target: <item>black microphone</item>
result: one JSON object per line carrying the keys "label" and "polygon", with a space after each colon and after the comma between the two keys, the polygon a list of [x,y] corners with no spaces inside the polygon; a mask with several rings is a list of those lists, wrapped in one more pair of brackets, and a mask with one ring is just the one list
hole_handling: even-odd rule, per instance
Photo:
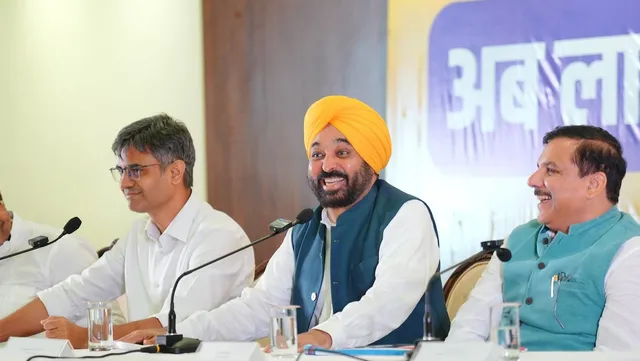
{"label": "black microphone", "polygon": [[433,322],[431,312],[429,293],[433,282],[443,274],[456,268],[466,262],[486,254],[494,252],[499,260],[503,262],[507,262],[511,259],[512,255],[510,250],[506,248],[502,248],[503,240],[492,240],[490,241],[481,242],[482,250],[467,258],[439,272],[436,272],[429,280],[427,286],[427,290],[425,294],[425,305],[424,328],[424,334],[422,340],[418,340],[418,342],[432,341],[442,341],[433,335]]}
{"label": "black microphone", "polygon": [[304,209],[299,213],[294,221],[290,221],[280,218],[270,224],[269,227],[271,233],[257,240],[235,250],[187,271],[181,274],[176,280],[171,293],[170,304],[170,308],[168,318],[168,331],[166,335],[157,335],[156,342],[160,347],[160,353],[170,353],[174,354],[191,353],[196,352],[199,346],[201,341],[197,339],[184,337],[176,332],[176,316],[174,302],[175,294],[178,283],[182,278],[192,273],[231,256],[241,251],[254,246],[288,230],[298,224],[303,224],[309,222],[315,213],[310,209]]}
{"label": "black microphone", "polygon": [[0,256],[0,261],[7,259],[29,252],[33,251],[37,249],[51,245],[59,240],[66,235],[74,233],[81,226],[82,222],[78,217],[73,217],[68,221],[63,228],[63,232],[56,238],[52,241],[50,243],[48,237],[44,236],[40,236],[32,238],[28,242],[31,248],[14,253],[1,257]]}

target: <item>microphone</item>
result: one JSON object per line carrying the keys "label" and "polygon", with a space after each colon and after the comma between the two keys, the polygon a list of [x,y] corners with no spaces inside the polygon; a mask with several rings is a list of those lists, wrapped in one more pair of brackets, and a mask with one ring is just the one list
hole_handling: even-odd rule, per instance
{"label": "microphone", "polygon": [[482,250],[467,258],[439,272],[437,272],[429,279],[425,296],[424,334],[422,339],[417,342],[442,341],[433,335],[433,322],[431,312],[429,293],[433,282],[441,276],[441,275],[454,269],[466,262],[477,258],[485,254],[494,252],[499,260],[503,262],[507,262],[511,259],[512,255],[510,250],[506,248],[502,248],[503,240],[493,240],[489,241],[481,242]]}
{"label": "microphone", "polygon": [[52,241],[50,243],[48,237],[44,236],[40,236],[32,238],[28,242],[31,248],[14,253],[1,257],[0,256],[0,261],[7,259],[29,252],[33,251],[37,249],[51,245],[59,240],[66,235],[74,233],[81,226],[82,222],[78,217],[73,217],[68,221],[63,228],[63,232],[56,238]]}
{"label": "microphone", "polygon": [[288,221],[281,218],[276,220],[269,225],[271,233],[257,240],[235,250],[203,264],[197,267],[184,272],[176,279],[171,293],[170,304],[170,308],[168,318],[168,331],[166,335],[157,335],[156,342],[160,347],[160,353],[169,353],[173,354],[192,353],[197,351],[201,341],[197,339],[184,337],[176,332],[176,316],[174,302],[175,294],[179,281],[186,276],[192,273],[231,256],[250,247],[252,247],[288,230],[298,224],[303,224],[309,222],[314,214],[313,210],[306,208],[299,213],[294,221]]}

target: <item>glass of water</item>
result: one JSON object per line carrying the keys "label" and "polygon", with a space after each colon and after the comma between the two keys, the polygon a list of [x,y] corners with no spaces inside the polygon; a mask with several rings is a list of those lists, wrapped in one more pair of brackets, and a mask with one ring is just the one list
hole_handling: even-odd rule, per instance
{"label": "glass of water", "polygon": [[113,335],[112,312],[111,302],[99,301],[97,302],[88,302],[87,311],[88,309],[88,349],[91,351],[110,351],[113,346]]}
{"label": "glass of water", "polygon": [[287,306],[276,306],[272,308],[270,335],[270,339],[271,355],[275,357],[295,357],[298,355],[297,334],[297,327],[296,312],[299,306],[293,305]]}
{"label": "glass of water", "polygon": [[490,311],[492,323],[491,334],[491,341],[502,348],[502,360],[518,360],[520,351],[520,322],[519,313],[520,303],[502,303],[492,307]]}

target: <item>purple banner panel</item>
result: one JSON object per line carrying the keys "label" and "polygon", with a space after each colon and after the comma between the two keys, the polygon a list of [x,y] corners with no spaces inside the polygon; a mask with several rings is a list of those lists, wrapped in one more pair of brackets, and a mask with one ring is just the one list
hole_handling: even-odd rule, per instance
{"label": "purple banner panel", "polygon": [[571,124],[590,124],[604,127],[621,141],[630,171],[640,171],[640,101],[640,53],[640,2],[633,0],[516,0],[484,0],[451,4],[440,13],[433,24],[428,45],[428,147],[438,168],[446,174],[486,176],[523,176],[531,173],[541,152],[543,135],[557,126]]}

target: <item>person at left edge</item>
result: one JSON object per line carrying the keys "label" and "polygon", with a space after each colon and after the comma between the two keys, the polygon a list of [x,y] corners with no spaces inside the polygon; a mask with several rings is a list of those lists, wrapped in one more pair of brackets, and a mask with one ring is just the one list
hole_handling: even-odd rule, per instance
{"label": "person at left edge", "polygon": [[[128,234],[120,239],[113,248],[80,275],[73,276],[53,287],[38,293],[39,297],[0,321],[0,342],[5,341],[11,336],[29,336],[45,329],[47,337],[70,340],[74,348],[86,348],[88,340],[88,331],[66,320],[80,313],[86,313],[86,302],[116,299],[126,292],[127,300],[128,324],[114,326],[114,340],[135,330],[167,326],[171,291],[178,275],[249,243],[248,237],[239,225],[226,214],[216,210],[193,194],[193,172],[195,161],[195,150],[190,133],[185,125],[164,114],[138,120],[123,128],[118,134],[112,146],[118,165],[111,171],[133,211],[148,215],[134,222]],[[225,260],[184,278],[176,289],[175,309],[178,322],[199,311],[211,310],[235,297],[253,281],[254,261],[253,250],[249,248]]]}
{"label": "person at left edge", "polygon": [[[92,246],[87,240],[75,233],[64,237],[54,244],[4,260],[0,260],[0,317],[5,317],[37,297],[37,293],[54,286],[68,277],[75,274],[79,274],[97,260],[96,252]],[[1,193],[0,194],[0,258],[31,248],[28,242],[31,238],[44,235],[52,242],[63,230],[28,220],[7,209]],[[113,304],[112,315],[114,324],[121,324],[126,322],[125,318],[117,304]],[[73,319],[74,323],[82,326],[86,326],[87,319],[85,314]]]}

